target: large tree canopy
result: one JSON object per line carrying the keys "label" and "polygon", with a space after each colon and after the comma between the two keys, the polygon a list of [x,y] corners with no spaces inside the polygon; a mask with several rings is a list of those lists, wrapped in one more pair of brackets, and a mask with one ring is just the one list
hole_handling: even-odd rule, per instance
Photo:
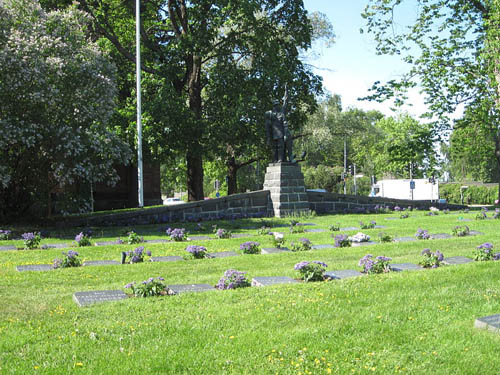
{"label": "large tree canopy", "polygon": [[375,35],[378,53],[400,55],[411,66],[409,72],[400,79],[381,84],[377,82],[369,99],[383,100],[394,97],[398,104],[406,99],[405,94],[408,88],[420,85],[430,109],[429,117],[434,117],[437,129],[447,129],[451,127],[450,115],[461,105],[465,106],[467,114],[462,121],[461,127],[468,121],[475,126],[480,124],[486,128],[485,133],[492,132],[496,133],[495,146],[495,155],[497,159],[497,168],[500,168],[500,135],[499,131],[500,91],[500,0],[416,0],[416,22],[402,29],[398,23],[398,11],[409,1],[399,0],[370,0],[363,15],[367,21],[367,30]]}
{"label": "large tree canopy", "polygon": [[[188,195],[190,200],[203,199],[203,157],[214,157],[215,153],[227,159],[229,164],[242,165],[246,160],[235,160],[235,155],[247,155],[250,160],[258,156],[257,149],[262,149],[264,132],[259,129],[260,113],[269,108],[271,96],[281,96],[287,82],[293,111],[290,118],[291,128],[299,126],[305,112],[314,106],[314,93],[320,91],[321,83],[299,60],[299,52],[310,47],[313,29],[301,0],[244,0],[236,2],[225,0],[206,0],[193,2],[184,0],[152,0],[141,4],[141,36],[144,79],[144,139],[158,157],[176,159],[176,153],[183,152],[186,162]],[[79,5],[92,16],[95,34],[104,38],[99,42],[123,61],[129,61],[129,78],[133,79],[131,64],[135,59],[134,47],[135,1],[107,0],[80,0]],[[68,1],[44,0],[46,7],[61,6]],[[240,139],[245,139],[247,143],[241,144]]]}
{"label": "large tree canopy", "polygon": [[64,11],[44,12],[34,0],[6,0],[0,8],[0,217],[13,213],[19,215],[35,201],[45,198],[50,190],[57,185],[71,184],[77,181],[116,181],[117,176],[113,168],[113,163],[126,162],[130,154],[129,149],[117,137],[106,130],[105,125],[113,110],[116,91],[113,80],[115,69],[99,51],[96,45],[86,38],[85,31],[87,18],[83,13],[73,8]]}

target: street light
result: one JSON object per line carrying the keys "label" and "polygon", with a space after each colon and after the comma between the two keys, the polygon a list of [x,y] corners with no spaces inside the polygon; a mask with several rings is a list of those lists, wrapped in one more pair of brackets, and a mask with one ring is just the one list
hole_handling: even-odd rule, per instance
{"label": "street light", "polygon": [[139,208],[144,207],[143,180],[143,169],[142,146],[142,124],[141,101],[141,69],[140,46],[140,0],[136,0],[136,83],[137,105],[137,138],[138,160],[137,159],[138,167],[138,204]]}

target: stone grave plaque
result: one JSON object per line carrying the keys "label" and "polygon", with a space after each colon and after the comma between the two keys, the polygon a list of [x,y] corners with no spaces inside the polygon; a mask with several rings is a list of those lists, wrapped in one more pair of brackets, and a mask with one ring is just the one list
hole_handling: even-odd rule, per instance
{"label": "stone grave plaque", "polygon": [[119,265],[120,263],[114,260],[97,260],[95,261],[87,261],[83,262],[83,266],[93,266],[110,265]]}
{"label": "stone grave plaque", "polygon": [[91,305],[97,303],[108,302],[120,300],[128,298],[127,294],[121,290],[105,290],[103,291],[99,291],[77,292],[73,294],[73,299],[80,307]]}
{"label": "stone grave plaque", "polygon": [[62,248],[67,248],[73,246],[63,243],[58,243],[54,244],[46,244],[45,246],[48,248],[53,248],[57,249]]}
{"label": "stone grave plaque", "polygon": [[289,249],[285,247],[281,248],[262,248],[262,254],[274,254],[278,253],[287,252],[289,251]]}
{"label": "stone grave plaque", "polygon": [[21,272],[24,271],[49,271],[54,269],[52,265],[48,264],[36,264],[32,265],[24,265],[16,266],[16,270]]}
{"label": "stone grave plaque", "polygon": [[387,220],[397,220],[401,218],[396,217],[388,217],[384,219]]}
{"label": "stone grave plaque", "polygon": [[324,273],[325,278],[334,279],[343,279],[353,277],[363,276],[364,275],[360,272],[355,270],[339,270],[335,271],[328,271]]}
{"label": "stone grave plaque", "polygon": [[237,256],[241,255],[233,251],[223,251],[221,252],[208,253],[208,257],[211,258],[222,258],[236,256]]}
{"label": "stone grave plaque", "polygon": [[197,240],[211,240],[214,238],[207,236],[191,236],[187,239],[194,241]]}
{"label": "stone grave plaque", "polygon": [[324,229],[318,228],[314,228],[312,229],[307,229],[303,232],[316,233],[326,232],[326,230]]}
{"label": "stone grave plaque", "polygon": [[151,240],[147,240],[144,242],[152,244],[167,243],[172,242],[171,240],[163,239],[155,239]]}
{"label": "stone grave plaque", "polygon": [[13,250],[17,250],[16,246],[10,245],[6,245],[4,246],[0,246],[0,251],[6,251]]}
{"label": "stone grave plaque", "polygon": [[255,287],[261,287],[279,284],[289,284],[298,283],[298,281],[289,277],[283,276],[277,276],[273,277],[253,277],[251,285]]}
{"label": "stone grave plaque", "polygon": [[168,285],[169,290],[170,289],[176,294],[191,292],[202,292],[206,291],[215,290],[216,289],[212,286],[207,284],[177,284],[173,285]]}
{"label": "stone grave plaque", "polygon": [[298,226],[314,226],[317,224],[313,223],[297,223]]}
{"label": "stone grave plaque", "polygon": [[486,329],[497,332],[500,332],[500,314],[494,314],[496,315],[492,315],[476,319],[474,325],[477,328]]}
{"label": "stone grave plaque", "polygon": [[151,257],[150,260],[152,262],[166,262],[179,261],[184,259],[180,256],[158,256],[156,257]]}
{"label": "stone grave plaque", "polygon": [[471,230],[469,233],[469,235],[474,236],[479,235],[483,235],[485,234],[479,231]]}
{"label": "stone grave plaque", "polygon": [[418,240],[414,237],[398,237],[393,240],[396,242],[411,242],[416,241]]}
{"label": "stone grave plaque", "polygon": [[[113,245],[117,245],[116,240],[114,241],[105,241],[95,242],[95,246],[104,246]],[[126,244],[126,242],[125,240],[123,244]]]}
{"label": "stone grave plaque", "polygon": [[361,228],[355,227],[343,227],[345,228],[340,228],[340,231],[349,231],[358,230]]}
{"label": "stone grave plaque", "polygon": [[423,268],[419,265],[411,263],[398,263],[394,264],[389,264],[391,271],[401,272],[399,271],[413,271],[422,270]]}
{"label": "stone grave plaque", "polygon": [[318,245],[314,245],[313,244],[312,249],[327,249],[334,248],[336,247],[332,244],[322,244]]}
{"label": "stone grave plaque", "polygon": [[458,219],[459,221],[468,222],[472,221],[472,219],[466,218],[460,218]]}
{"label": "stone grave plaque", "polygon": [[375,225],[374,228],[377,229],[384,229],[387,227],[383,225]]}
{"label": "stone grave plaque", "polygon": [[242,233],[234,233],[236,234],[231,234],[231,238],[241,238],[253,236],[252,234]]}
{"label": "stone grave plaque", "polygon": [[430,235],[430,239],[448,239],[453,237],[452,235],[445,233],[435,233],[437,234],[432,234]]}
{"label": "stone grave plaque", "polygon": [[369,246],[377,244],[377,242],[371,241],[365,241],[363,242],[352,242],[352,246],[354,247],[365,246]]}
{"label": "stone grave plaque", "polygon": [[473,260],[467,257],[463,256],[455,256],[453,257],[448,257],[444,259],[442,263],[446,265],[459,265],[468,263],[473,262]]}

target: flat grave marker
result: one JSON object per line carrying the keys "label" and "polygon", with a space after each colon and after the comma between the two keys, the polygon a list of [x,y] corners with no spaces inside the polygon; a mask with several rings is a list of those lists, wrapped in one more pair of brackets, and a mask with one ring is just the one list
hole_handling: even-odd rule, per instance
{"label": "flat grave marker", "polygon": [[377,244],[377,242],[371,241],[365,241],[363,242],[352,242],[352,247],[369,246]]}
{"label": "flat grave marker", "polygon": [[97,260],[95,261],[85,261],[83,262],[83,266],[90,266],[115,265],[119,265],[120,263],[114,260]]}
{"label": "flat grave marker", "polygon": [[[57,243],[55,244],[45,244],[46,248],[54,248],[58,249],[63,248],[68,248],[73,246],[63,243]],[[77,245],[72,245],[75,246]]]}
{"label": "flat grave marker", "polygon": [[377,229],[383,229],[388,228],[386,226],[382,225],[375,225],[374,228]]}
{"label": "flat grave marker", "polygon": [[406,271],[415,271],[424,270],[422,269],[424,268],[419,265],[411,263],[398,263],[394,264],[389,264],[389,268],[393,271],[399,272]]}
{"label": "flat grave marker", "polygon": [[298,281],[292,278],[285,276],[274,276],[272,277],[254,277],[252,280],[251,285],[255,287],[261,287],[274,285],[279,284],[291,284],[298,283]]}
{"label": "flat grave marker", "polygon": [[469,235],[473,236],[480,235],[484,235],[484,233],[479,231],[471,230],[470,229]]}
{"label": "flat grave marker", "polygon": [[150,260],[152,262],[166,262],[179,261],[185,259],[180,256],[159,256],[155,257],[151,257]]}
{"label": "flat grave marker", "polygon": [[262,248],[262,254],[273,254],[287,252],[291,251],[288,248],[284,247],[282,248]]}
{"label": "flat grave marker", "polygon": [[5,246],[0,246],[0,251],[6,251],[13,250],[17,250],[16,246],[10,245],[3,245]]}
{"label": "flat grave marker", "polygon": [[338,270],[334,271],[328,271],[324,273],[324,277],[331,279],[343,279],[347,278],[363,276],[364,274],[356,270]]}
{"label": "flat grave marker", "polygon": [[222,258],[236,256],[237,256],[241,255],[233,251],[221,251],[223,252],[219,252],[209,253],[207,254],[209,258]]}
{"label": "flat grave marker", "polygon": [[297,223],[298,226],[314,226],[317,224],[313,223]]}
{"label": "flat grave marker", "polygon": [[128,298],[127,294],[121,290],[105,290],[103,291],[97,291],[77,292],[73,294],[73,299],[78,305],[82,307],[98,303],[108,302],[120,300]]}
{"label": "flat grave marker", "polygon": [[416,241],[418,240],[414,237],[398,237],[393,240],[396,242],[411,242]]}
{"label": "flat grave marker", "polygon": [[340,231],[349,231],[358,230],[361,228],[355,227],[343,227],[345,228],[340,228]]}
{"label": "flat grave marker", "polygon": [[443,260],[442,263],[446,265],[457,265],[466,264],[471,262],[475,262],[473,260],[467,257],[463,256],[456,256],[452,257],[448,257]]}
{"label": "flat grave marker", "polygon": [[253,234],[241,233],[234,233],[236,234],[231,234],[231,238],[242,238],[249,237],[253,236]]}
{"label": "flat grave marker", "polygon": [[54,270],[53,265],[47,264],[34,264],[30,265],[22,265],[16,266],[16,270],[20,272],[27,271],[49,271]]}
{"label": "flat grave marker", "polygon": [[483,317],[476,319],[474,325],[476,328],[485,329],[496,332],[500,332],[500,314],[494,314],[496,315],[492,315]]}
{"label": "flat grave marker", "polygon": [[458,218],[458,222],[459,221],[469,222],[473,220],[472,219],[466,218]]}
{"label": "flat grave marker", "polygon": [[336,247],[332,244],[322,244],[318,245],[314,245],[313,244],[312,249],[318,250],[319,249],[327,249],[334,248]]}
{"label": "flat grave marker", "polygon": [[395,217],[389,217],[385,218],[385,220],[398,220],[401,218]]}
{"label": "flat grave marker", "polygon": [[432,234],[430,235],[430,239],[448,239],[453,237],[452,235],[445,233],[435,233],[437,234]]}
{"label": "flat grave marker", "polygon": [[191,241],[200,240],[213,240],[214,238],[207,236],[191,236],[187,238],[189,239],[187,240],[193,240]]}
{"label": "flat grave marker", "polygon": [[155,244],[164,243],[168,243],[172,242],[171,240],[163,239],[155,239],[151,240],[147,240],[145,241],[146,243]]}
{"label": "flat grave marker", "polygon": [[[118,244],[115,239],[115,241],[103,241],[95,242],[95,246],[103,246],[114,245],[118,245]],[[126,241],[124,241],[123,244],[126,244]]]}
{"label": "flat grave marker", "polygon": [[174,285],[168,285],[168,288],[172,290],[175,294],[194,292],[203,292],[212,290],[216,290],[213,286],[206,284],[176,284]]}
{"label": "flat grave marker", "polygon": [[324,229],[318,228],[314,228],[312,229],[308,229],[304,230],[304,232],[313,233],[317,233],[326,232],[326,230]]}

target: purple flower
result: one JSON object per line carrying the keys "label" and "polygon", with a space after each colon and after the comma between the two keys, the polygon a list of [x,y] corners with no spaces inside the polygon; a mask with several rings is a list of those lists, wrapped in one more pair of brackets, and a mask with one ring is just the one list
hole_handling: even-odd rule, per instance
{"label": "purple flower", "polygon": [[230,270],[226,270],[222,278],[220,279],[215,287],[221,290],[233,289],[250,286],[250,283],[246,277],[246,272],[243,272],[232,269],[228,269]]}
{"label": "purple flower", "polygon": [[31,241],[34,240],[36,236],[35,233],[31,232],[26,232],[28,233],[23,233],[22,236],[23,240],[27,241]]}
{"label": "purple flower", "polygon": [[307,261],[303,261],[301,262],[296,264],[294,267],[295,270],[300,270],[309,265],[311,263]]}
{"label": "purple flower", "polygon": [[84,236],[83,232],[80,232],[79,234],[75,236],[75,241],[79,243],[84,237],[85,235]]}
{"label": "purple flower", "polygon": [[147,252],[146,250],[146,255],[151,257],[152,255],[151,251],[149,249]]}
{"label": "purple flower", "polygon": [[421,255],[428,255],[428,257],[431,253],[431,250],[427,248],[423,250],[422,249]]}
{"label": "purple flower", "polygon": [[115,241],[115,244],[122,244],[125,242],[119,238]]}
{"label": "purple flower", "polygon": [[392,258],[383,256],[378,256],[377,255],[376,260],[379,260],[383,262],[387,262],[392,260]]}
{"label": "purple flower", "polygon": [[401,208],[399,206],[395,206],[393,210],[396,211],[401,211]]}
{"label": "purple flower", "polygon": [[484,243],[480,245],[477,248],[477,249],[492,250],[493,246],[491,243]]}
{"label": "purple flower", "polygon": [[314,261],[312,262],[320,265],[323,267],[327,268],[329,266],[325,263],[320,261]]}
{"label": "purple flower", "polygon": [[132,282],[127,284],[123,287],[126,288],[132,288],[132,287],[135,283],[136,282]]}

